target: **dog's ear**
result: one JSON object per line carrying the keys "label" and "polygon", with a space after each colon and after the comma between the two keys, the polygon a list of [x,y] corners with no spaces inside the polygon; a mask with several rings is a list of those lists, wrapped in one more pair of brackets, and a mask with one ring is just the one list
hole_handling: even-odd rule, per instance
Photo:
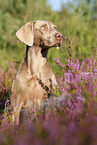
{"label": "dog's ear", "polygon": [[33,28],[33,23],[35,22],[29,22],[27,23],[20,28],[16,33],[16,36],[23,42],[29,46],[32,46],[33,44],[34,39]]}

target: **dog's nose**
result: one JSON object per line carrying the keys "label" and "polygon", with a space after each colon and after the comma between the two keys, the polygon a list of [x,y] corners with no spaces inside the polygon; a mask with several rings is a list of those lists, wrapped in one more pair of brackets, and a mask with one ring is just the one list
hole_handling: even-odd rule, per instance
{"label": "dog's nose", "polygon": [[63,38],[63,35],[60,33],[56,33],[55,37],[58,39]]}

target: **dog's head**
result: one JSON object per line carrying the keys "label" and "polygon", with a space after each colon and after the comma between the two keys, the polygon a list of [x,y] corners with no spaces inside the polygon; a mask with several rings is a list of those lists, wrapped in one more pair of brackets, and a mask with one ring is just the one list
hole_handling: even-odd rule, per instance
{"label": "dog's head", "polygon": [[50,22],[48,21],[36,20],[38,21],[30,22],[29,22],[21,27],[16,33],[17,37],[23,42],[29,46],[32,46],[33,44],[40,47],[44,49],[56,46],[56,47],[60,47],[62,43],[63,35],[56,30],[56,26]]}

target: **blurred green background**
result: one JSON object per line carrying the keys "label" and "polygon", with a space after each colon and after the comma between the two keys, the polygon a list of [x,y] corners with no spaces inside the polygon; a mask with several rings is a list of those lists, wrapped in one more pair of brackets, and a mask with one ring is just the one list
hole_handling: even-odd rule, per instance
{"label": "blurred green background", "polygon": [[[77,0],[66,3],[61,4],[61,9],[58,11],[53,11],[48,3],[49,0],[18,0],[0,0],[0,64],[5,70],[7,69],[7,65],[6,61],[8,60],[15,61],[19,64],[24,57],[25,55],[26,47],[23,43],[19,41],[15,34],[16,32],[21,26],[30,21],[39,20],[46,20],[50,21],[56,25],[57,26],[57,30],[62,33],[64,37],[68,37],[73,40],[72,41],[73,45],[72,46],[72,54],[75,59],[77,57],[81,62],[85,57],[90,57],[96,53],[97,43],[97,0]],[[64,39],[61,47],[58,51],[56,48],[51,48],[49,51],[48,56],[48,60],[55,74],[60,72],[60,68],[54,63],[53,58],[57,58],[57,56],[61,62],[65,64],[65,57],[70,57],[68,53],[67,48],[66,40]]]}

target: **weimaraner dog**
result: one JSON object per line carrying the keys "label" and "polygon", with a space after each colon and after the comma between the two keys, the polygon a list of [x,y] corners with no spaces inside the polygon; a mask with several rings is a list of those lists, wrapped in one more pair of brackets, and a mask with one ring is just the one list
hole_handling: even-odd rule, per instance
{"label": "weimaraner dog", "polygon": [[58,32],[55,25],[48,21],[36,20],[38,21],[29,22],[21,27],[16,33],[16,36],[23,42],[27,45],[26,55],[24,59],[21,63],[18,70],[17,74],[14,80],[13,81],[12,85],[10,98],[12,107],[13,107],[13,122],[17,124],[18,125],[19,124],[20,112],[23,106],[24,107],[29,107],[33,105],[31,104],[39,104],[43,101],[42,100],[48,97],[48,91],[50,87],[50,86],[52,82],[52,86],[56,86],[57,84],[55,77],[49,64],[47,61],[47,57],[48,49],[52,47],[60,47],[62,43],[63,35]]}

